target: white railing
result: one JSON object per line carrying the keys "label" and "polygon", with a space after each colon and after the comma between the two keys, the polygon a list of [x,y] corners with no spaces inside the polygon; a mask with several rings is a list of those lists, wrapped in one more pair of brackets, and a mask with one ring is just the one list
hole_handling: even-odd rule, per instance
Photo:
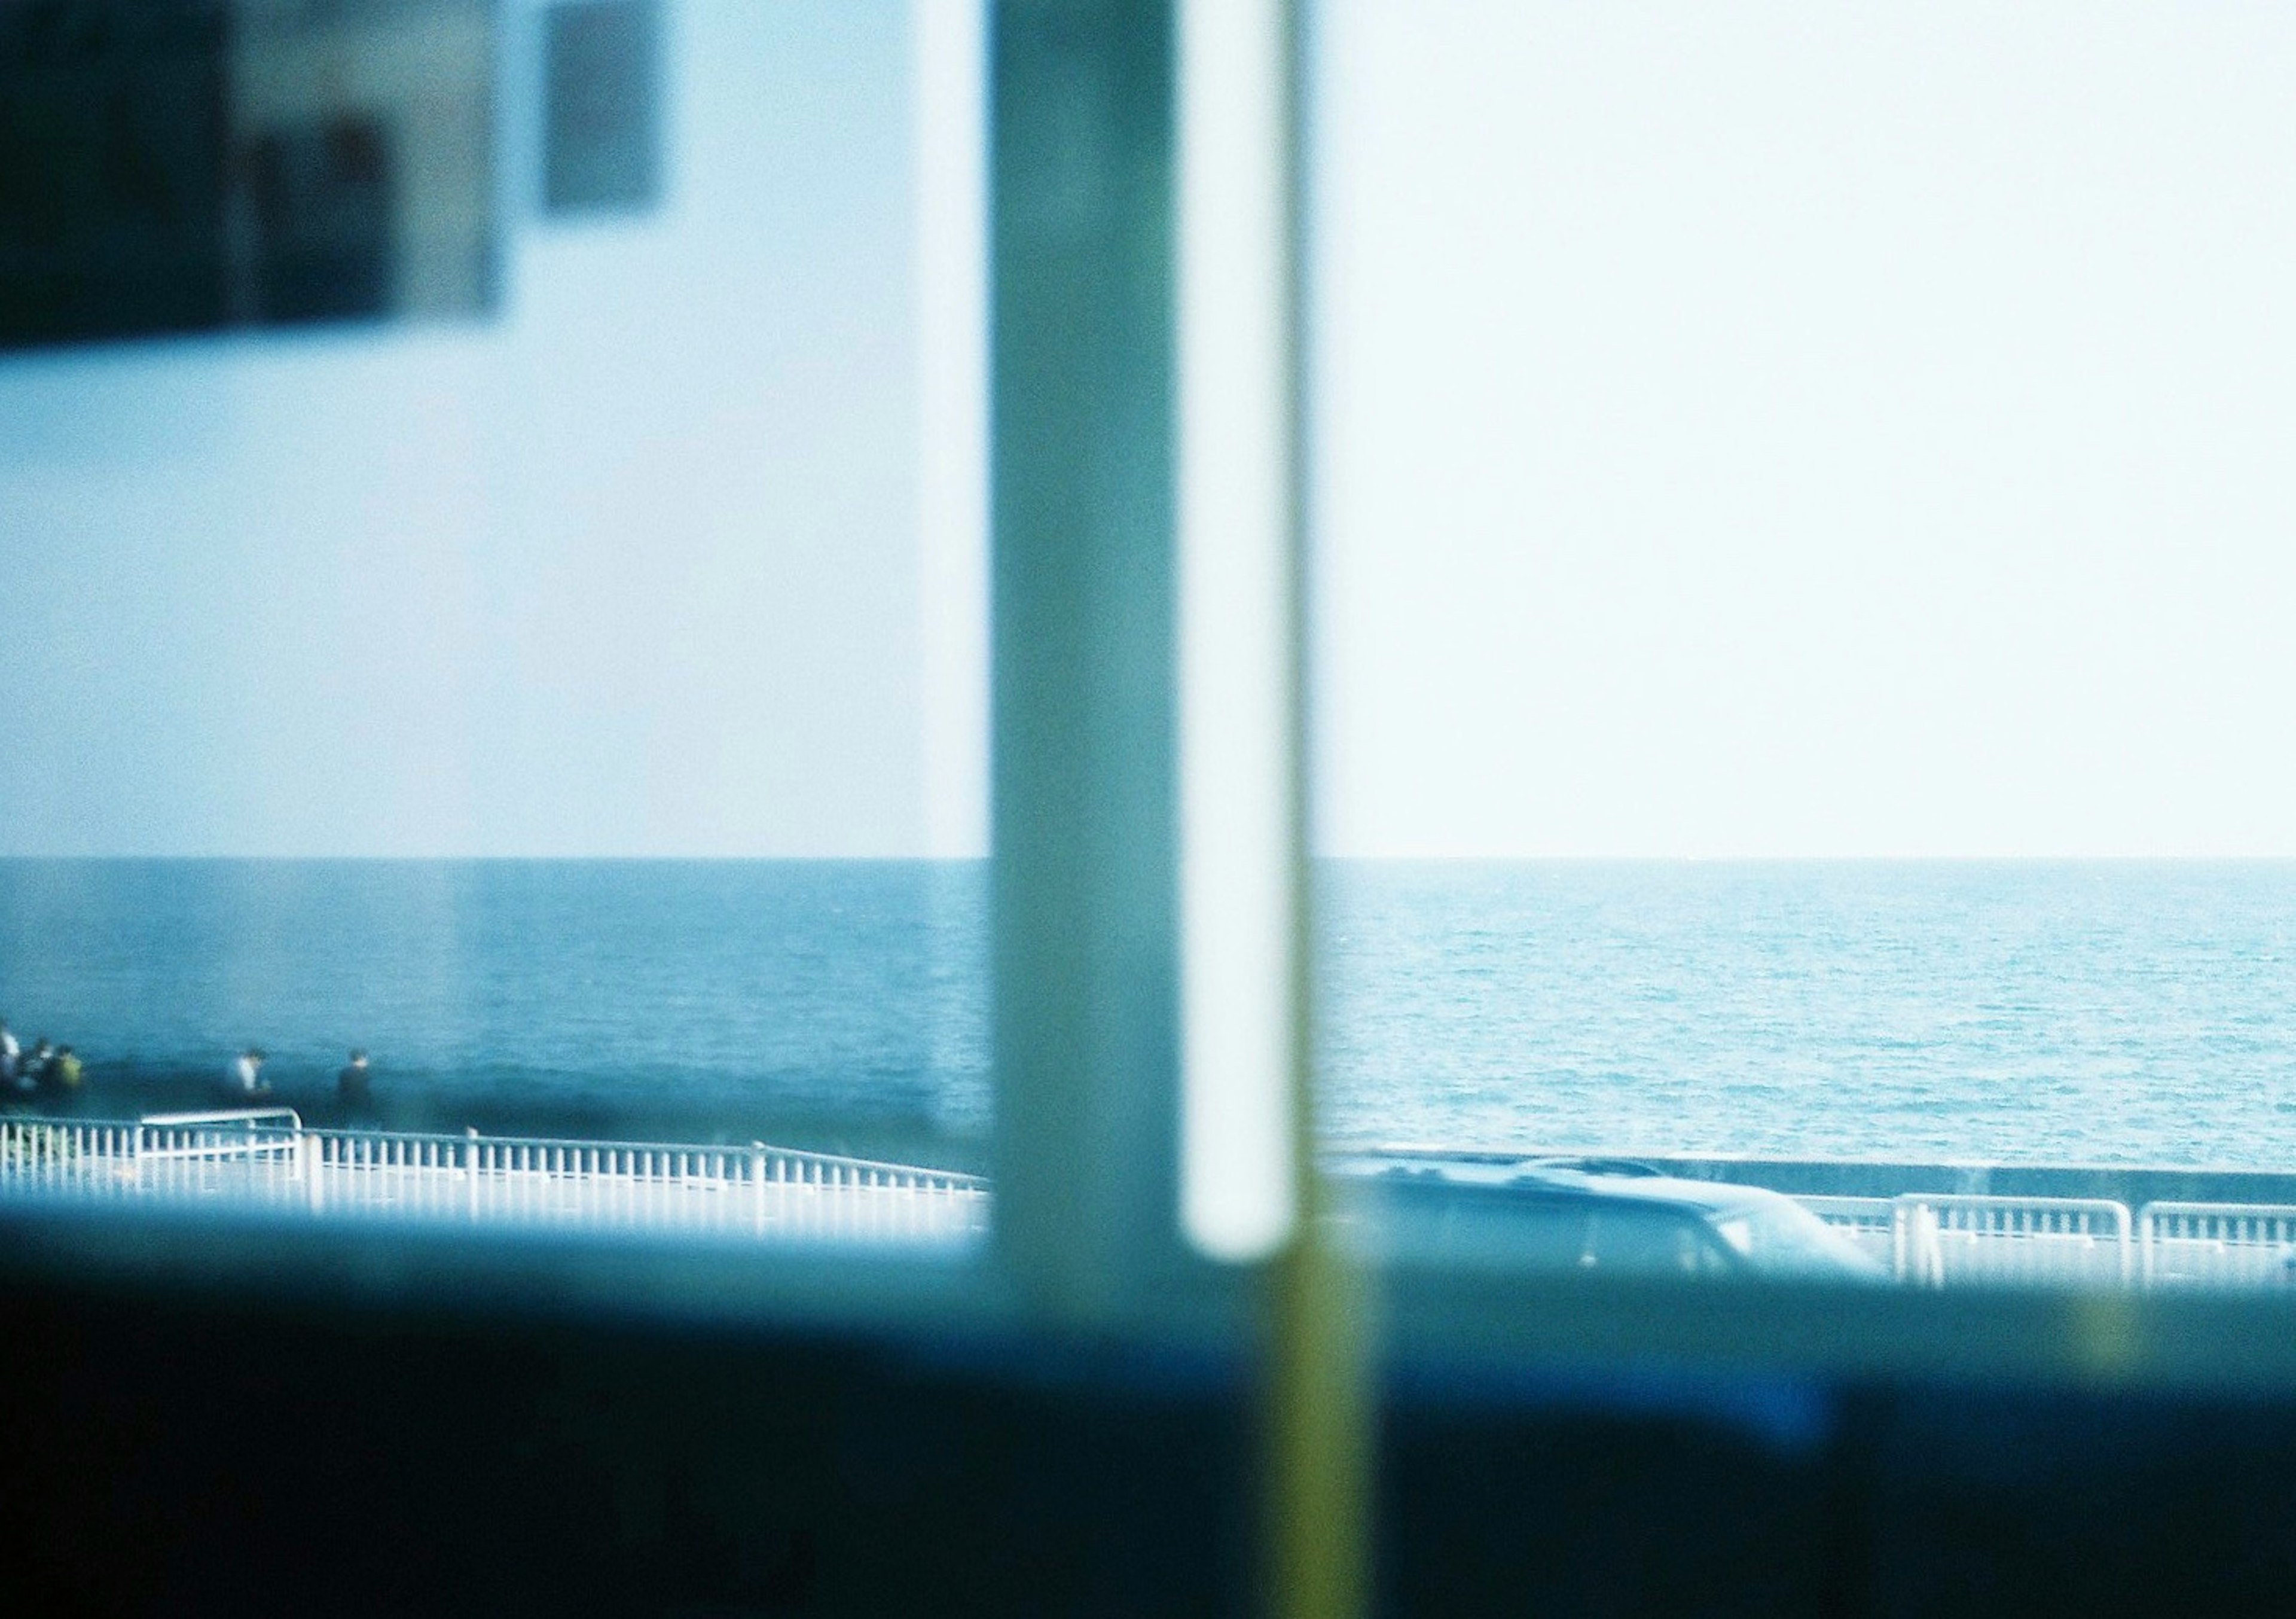
{"label": "white railing", "polygon": [[[968,1238],[988,1229],[989,1187],[978,1176],[754,1144],[734,1146],[313,1130],[287,1107],[152,1115],[133,1122],[0,1116],[0,1194],[250,1204],[332,1218],[381,1217],[548,1228],[688,1232],[776,1240],[929,1242]],[[2108,1200],[1912,1194],[1893,1198],[1803,1196],[1799,1201],[1913,1286],[2296,1286],[2296,1206],[2153,1202],[2137,1212]]]}
{"label": "white railing", "polygon": [[[1928,1286],[1975,1282],[2143,1286],[2149,1289],[2186,1286],[2296,1286],[2296,1206],[2160,1201],[2143,1205],[2133,1217],[2126,1204],[2103,1200],[1908,1195],[1893,1200],[1891,1263],[1898,1279]],[[1870,1231],[1870,1211],[1836,1207],[1871,1200],[1802,1199],[1837,1227],[1866,1222],[1850,1233],[1865,1243]]]}
{"label": "white railing", "polygon": [[1898,1280],[1928,1287],[1965,1284],[2128,1286],[2137,1275],[2136,1247],[2129,1210],[2118,1201],[1931,1194],[1908,1194],[1893,1198],[1804,1196],[1797,1200],[1890,1269]]}
{"label": "white railing", "polygon": [[242,1124],[250,1127],[275,1127],[283,1124],[292,1129],[301,1129],[300,1114],[291,1107],[275,1106],[150,1114],[143,1115],[138,1122],[146,1127],[184,1127]]}
{"label": "white railing", "polygon": [[2282,1205],[2156,1202],[2144,1206],[2138,1221],[2143,1282],[2147,1287],[2207,1286],[2296,1286],[2296,1207]]}
{"label": "white railing", "polygon": [[332,1217],[380,1216],[538,1226],[848,1241],[942,1241],[966,1237],[987,1229],[988,1188],[977,1176],[752,1144],[747,1147],[349,1131],[308,1129],[288,1109],[152,1117],[133,1124],[28,1118],[0,1119],[0,1192],[193,1201],[217,1199]]}
{"label": "white railing", "polygon": [[1896,1270],[1899,1279],[1927,1286],[1959,1283],[2128,1285],[2134,1276],[2132,1223],[2128,1207],[2114,1201],[1972,1196],[1910,1195],[1898,1199]]}
{"label": "white railing", "polygon": [[133,1154],[140,1163],[176,1158],[201,1159],[249,1158],[291,1154],[303,1123],[295,1110],[281,1107],[144,1115],[139,1124]]}

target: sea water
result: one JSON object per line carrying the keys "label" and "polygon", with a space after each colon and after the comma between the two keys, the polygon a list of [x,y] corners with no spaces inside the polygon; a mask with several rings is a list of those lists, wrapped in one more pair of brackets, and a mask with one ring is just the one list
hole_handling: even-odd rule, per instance
{"label": "sea water", "polygon": [[2296,1168],[2296,863],[1861,862],[1341,865],[1329,871],[1322,978],[1329,1129],[1340,1138],[2007,1162],[2133,1162]]}
{"label": "sea water", "polygon": [[0,1010],[27,1045],[38,1035],[72,1042],[86,1059],[89,1111],[216,1104],[233,1055],[259,1045],[279,1101],[327,1119],[336,1075],[353,1047],[368,1049],[385,1122],[402,1128],[783,1144],[967,1160],[987,1122],[986,871],[979,863],[783,861],[0,861]]}
{"label": "sea water", "polygon": [[[1408,863],[1332,861],[1320,868],[1319,1051],[1325,1127],[1333,1140],[2045,1162],[2106,1161],[2296,1167],[2296,863]],[[649,861],[368,862],[0,860],[0,1009],[20,1036],[72,1042],[87,1061],[87,1110],[117,1114],[211,1100],[234,1052],[258,1043],[283,1100],[326,1117],[334,1072],[353,1045],[371,1049],[388,1121],[403,1127],[737,1140],[758,1138],[977,1164],[988,1125],[988,876],[980,862]]]}

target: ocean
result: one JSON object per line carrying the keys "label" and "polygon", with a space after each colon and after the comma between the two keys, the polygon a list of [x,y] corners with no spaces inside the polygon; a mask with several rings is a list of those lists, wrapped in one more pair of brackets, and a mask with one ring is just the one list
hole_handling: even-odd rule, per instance
{"label": "ocean", "polygon": [[[2296,864],[2079,862],[1331,862],[1323,867],[1320,1064],[1331,1140],[1757,1154],[2296,1167]],[[70,1041],[87,1061],[87,1111],[116,1114],[208,1101],[240,1047],[263,1045],[282,1101],[328,1119],[334,1073],[352,1045],[370,1048],[387,1121],[398,1127],[778,1142],[973,1167],[983,1160],[989,1117],[987,870],[980,862],[614,861],[406,862],[0,860],[0,1011],[21,1037]]]}
{"label": "ocean", "polygon": [[353,1046],[369,1049],[384,1121],[396,1128],[779,1144],[971,1165],[983,1155],[988,1120],[986,868],[976,863],[758,861],[0,861],[0,1010],[27,1045],[39,1035],[73,1042],[86,1061],[89,1111],[212,1105],[232,1056],[259,1045],[279,1100],[321,1122],[331,1118],[335,1075]]}
{"label": "ocean", "polygon": [[1335,1138],[1792,1155],[2296,1168],[2296,862],[1808,862],[1341,864],[1330,875],[1322,972],[1328,1130]]}

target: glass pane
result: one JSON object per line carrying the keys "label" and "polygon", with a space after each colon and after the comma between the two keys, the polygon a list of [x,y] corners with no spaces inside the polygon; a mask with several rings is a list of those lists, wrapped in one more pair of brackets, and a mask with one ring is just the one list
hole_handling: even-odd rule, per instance
{"label": "glass pane", "polygon": [[1612,7],[1334,1],[1320,9],[1316,284],[1324,1049],[1328,1131],[1341,1148],[1472,1178],[1469,1150],[1732,1229],[1723,1183],[1771,1190],[1908,1282],[2286,1283],[2296,1252],[2296,1061],[2288,955],[2296,905],[2290,731],[2296,697],[2290,425],[2296,202],[2274,159],[2295,136],[2296,24],[2266,12],[1956,6],[1853,12],[1799,4]]}
{"label": "glass pane", "polygon": [[[239,4],[22,9],[0,31],[0,72],[56,118],[15,129],[46,177],[0,198],[0,283],[42,292],[49,315],[0,333],[0,509],[9,677],[0,689],[11,789],[0,796],[0,1009],[14,1032],[19,1114],[122,1123],[193,1112],[291,1109],[185,1154],[279,1155],[286,1175],[381,1153],[466,1172],[472,1131],[513,1167],[665,1144],[736,1149],[709,1160],[721,1180],[876,1185],[877,1166],[979,1171],[988,1128],[979,17],[968,6],[693,0],[310,6]],[[19,1135],[10,1160],[125,1167],[107,1186],[150,1183],[159,1138]],[[372,1204],[424,1207],[441,1192],[373,1182]],[[347,1208],[366,1196],[348,1181],[308,1200]]]}

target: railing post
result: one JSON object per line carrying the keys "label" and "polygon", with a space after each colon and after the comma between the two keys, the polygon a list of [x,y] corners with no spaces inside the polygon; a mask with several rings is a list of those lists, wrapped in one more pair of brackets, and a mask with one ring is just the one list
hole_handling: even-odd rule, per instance
{"label": "railing post", "polygon": [[1898,1200],[1893,1223],[1898,1278],[1917,1286],[1938,1286],[1943,1285],[1943,1258],[1939,1212],[1933,1204],[1910,1196]]}
{"label": "railing post", "polygon": [[469,1220],[611,1220],[620,1223],[736,1230],[745,1219],[758,1237],[775,1232],[863,1238],[947,1234],[976,1229],[982,1194],[972,1178],[832,1155],[784,1152],[755,1139],[743,1147],[486,1138],[473,1127],[460,1138],[316,1130],[282,1109],[276,1119],[196,1122],[0,1119],[0,1179],[27,1189],[176,1196],[206,1188],[258,1201],[290,1198],[314,1216],[329,1213],[337,1200],[351,1212],[375,1195],[401,1204],[403,1213],[448,1214],[455,1172],[468,1182],[460,1204]]}

